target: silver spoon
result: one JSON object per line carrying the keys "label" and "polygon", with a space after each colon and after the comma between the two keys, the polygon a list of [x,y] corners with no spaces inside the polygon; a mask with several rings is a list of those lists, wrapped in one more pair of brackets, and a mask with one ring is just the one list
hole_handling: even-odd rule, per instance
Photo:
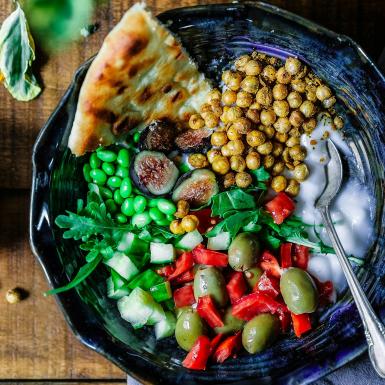
{"label": "silver spoon", "polygon": [[327,184],[323,192],[315,203],[315,207],[319,210],[324,224],[346,278],[360,315],[364,326],[364,330],[367,341],[369,354],[370,359],[374,368],[380,377],[385,378],[385,327],[378,318],[361,287],[355,275],[339,239],[331,219],[329,205],[337,194],[341,186],[343,174],[342,162],[338,150],[332,141],[328,140],[327,144],[330,160],[326,167]]}

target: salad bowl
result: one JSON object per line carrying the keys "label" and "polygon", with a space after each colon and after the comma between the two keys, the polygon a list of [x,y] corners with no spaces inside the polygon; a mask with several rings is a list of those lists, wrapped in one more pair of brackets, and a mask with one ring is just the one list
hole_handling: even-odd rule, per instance
{"label": "salad bowl", "polygon": [[[244,2],[240,4],[220,4],[170,10],[157,17],[180,38],[181,42],[208,78],[217,84],[223,68],[236,57],[254,49],[282,58],[293,55],[308,63],[320,77],[326,79],[336,92],[346,120],[345,131],[346,140],[354,155],[351,159],[346,159],[349,171],[367,187],[373,199],[374,237],[365,258],[354,267],[361,284],[381,318],[385,320],[384,209],[385,147],[383,125],[385,121],[385,79],[358,45],[347,37],[338,35],[304,19],[270,5],[258,2]],[[57,295],[57,301],[70,327],[83,344],[99,352],[139,381],[154,384],[213,384],[222,383],[247,384],[304,384],[315,380],[358,356],[367,348],[357,310],[348,290],[341,291],[336,302],[319,315],[319,326],[301,340],[289,335],[261,354],[230,359],[221,365],[212,365],[206,371],[194,372],[185,369],[180,365],[185,355],[172,340],[157,341],[147,329],[134,330],[120,316],[114,303],[107,298],[105,284],[106,272],[100,267],[87,281],[73,290]],[[62,232],[54,224],[55,217],[67,209],[74,209],[78,198],[84,197],[87,187],[82,177],[82,168],[86,157],[73,157],[67,147],[68,139],[75,113],[78,94],[92,58],[79,68],[68,90],[40,133],[33,151],[33,177],[30,220],[30,233],[32,250],[40,262],[50,283],[53,288],[65,285],[79,268],[81,252],[75,241],[62,238]]]}

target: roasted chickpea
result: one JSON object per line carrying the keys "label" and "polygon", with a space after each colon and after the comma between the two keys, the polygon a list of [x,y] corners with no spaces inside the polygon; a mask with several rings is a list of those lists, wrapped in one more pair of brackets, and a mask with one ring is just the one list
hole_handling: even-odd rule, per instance
{"label": "roasted chickpea", "polygon": [[275,163],[272,169],[272,175],[275,176],[279,175],[284,171],[285,167],[285,165],[283,161],[279,161]]}
{"label": "roasted chickpea", "polygon": [[286,164],[291,162],[291,159],[289,153],[289,148],[288,147],[284,148],[284,149],[282,153],[282,158],[285,163]]}
{"label": "roasted chickpea", "polygon": [[328,109],[332,107],[336,102],[336,100],[335,96],[333,96],[329,98],[324,100],[322,103],[325,108]]}
{"label": "roasted chickpea", "polygon": [[271,105],[273,98],[272,93],[269,88],[265,87],[261,87],[263,88],[259,89],[256,95],[256,101],[263,106],[265,106],[266,107]]}
{"label": "roasted chickpea", "polygon": [[286,85],[285,84],[277,83],[273,88],[272,92],[274,100],[281,100],[285,99],[288,95],[288,90]]}
{"label": "roasted chickpea", "polygon": [[229,106],[235,103],[236,102],[237,94],[233,91],[228,89],[222,93],[222,103],[225,105]]}
{"label": "roasted chickpea", "polygon": [[232,72],[233,71],[227,70],[226,70],[222,72],[222,81],[226,84],[227,84],[230,78],[230,76]]}
{"label": "roasted chickpea", "polygon": [[309,118],[311,119],[306,119],[302,125],[302,127],[306,134],[307,133],[309,134],[315,129],[316,125],[316,119],[314,118]]}
{"label": "roasted chickpea", "polygon": [[297,138],[301,137],[302,133],[303,133],[300,127],[296,127],[292,128],[289,132],[289,135],[295,137],[299,137]]}
{"label": "roasted chickpea", "polygon": [[221,92],[217,89],[213,89],[208,93],[207,100],[208,103],[211,104],[213,100],[221,100]]}
{"label": "roasted chickpea", "polygon": [[278,157],[282,155],[284,148],[283,144],[279,142],[274,142],[273,144],[273,148],[272,153],[274,157]]}
{"label": "roasted chickpea", "polygon": [[253,100],[253,96],[249,93],[245,91],[239,91],[237,94],[236,105],[239,107],[243,108],[247,108],[252,104]]}
{"label": "roasted chickpea", "polygon": [[239,90],[242,79],[242,77],[240,73],[232,72],[231,73],[226,84],[228,88],[234,91],[238,91]]}
{"label": "roasted chickpea", "polygon": [[221,149],[221,154],[226,157],[230,157],[232,154],[229,148],[226,143],[226,145],[222,146]]}
{"label": "roasted chickpea", "polygon": [[260,74],[262,70],[262,67],[260,62],[255,60],[250,60],[245,64],[244,69],[244,70],[247,76],[255,76]]}
{"label": "roasted chickpea", "polygon": [[277,120],[273,125],[277,132],[282,133],[287,133],[289,132],[291,128],[291,124],[288,118],[286,117],[281,117],[277,119]]}
{"label": "roasted chickpea", "polygon": [[317,89],[313,86],[309,86],[311,87],[307,87],[306,94],[306,99],[309,101],[313,102],[313,103],[317,101],[316,90]]}
{"label": "roasted chickpea", "polygon": [[275,81],[276,79],[276,72],[275,68],[271,65],[266,65],[268,66],[265,66],[262,72],[262,78],[271,83]]}
{"label": "roasted chickpea", "polygon": [[293,174],[294,178],[298,181],[303,181],[308,177],[309,173],[309,171],[306,165],[307,164],[302,163],[294,167]]}
{"label": "roasted chickpea", "polygon": [[258,124],[260,121],[260,114],[258,110],[249,108],[246,114],[246,117],[252,122],[256,124]]}
{"label": "roasted chickpea", "polygon": [[292,126],[296,127],[300,127],[304,121],[304,117],[301,111],[297,110],[293,110],[295,111],[292,111],[289,117],[289,121]]}
{"label": "roasted chickpea", "polygon": [[264,143],[258,146],[257,147],[258,154],[259,153],[263,155],[267,155],[271,153],[273,149],[273,145],[271,141],[268,141]]}
{"label": "roasted chickpea", "polygon": [[298,195],[300,190],[300,184],[294,179],[289,179],[288,185],[287,186],[285,190],[286,193],[291,196],[294,197]]}
{"label": "roasted chickpea", "polygon": [[183,229],[187,232],[190,232],[195,231],[199,224],[199,219],[194,215],[186,215],[181,221],[181,225]]}
{"label": "roasted chickpea", "polygon": [[302,103],[302,98],[298,91],[291,91],[287,97],[287,101],[291,109],[292,108],[299,108]]}
{"label": "roasted chickpea", "polygon": [[269,154],[269,155],[264,156],[263,161],[263,165],[265,169],[269,169],[274,166],[275,160],[275,159],[273,155]]}
{"label": "roasted chickpea", "polygon": [[201,114],[204,119],[206,127],[211,128],[213,128],[217,126],[219,122],[218,116],[217,116],[212,112],[206,112]]}
{"label": "roasted chickpea", "polygon": [[271,183],[271,187],[275,192],[279,192],[284,191],[287,186],[287,181],[285,177],[281,175],[280,175],[272,178]]}
{"label": "roasted chickpea", "polygon": [[246,136],[246,141],[250,146],[255,147],[256,147],[262,144],[266,141],[266,137],[264,133],[258,130],[253,130],[249,132],[248,132]]}
{"label": "roasted chickpea", "polygon": [[218,149],[210,149],[207,153],[206,155],[209,162],[212,163],[216,157],[221,155],[221,151]]}
{"label": "roasted chickpea", "polygon": [[300,107],[300,110],[305,117],[308,118],[313,116],[316,112],[316,108],[313,102],[307,100],[303,102]]}
{"label": "roasted chickpea", "polygon": [[295,76],[296,79],[301,79],[305,77],[307,75],[308,71],[308,67],[306,65],[302,65],[302,67],[300,71],[301,72],[298,72]]}
{"label": "roasted chickpea", "polygon": [[291,81],[291,76],[289,72],[284,68],[286,67],[283,67],[279,68],[276,74],[277,80],[278,83],[285,84],[289,84]]}
{"label": "roasted chickpea", "polygon": [[241,85],[241,87],[243,90],[252,94],[254,94],[258,91],[259,85],[259,81],[257,77],[255,76],[247,76],[242,80]]}
{"label": "roasted chickpea", "polygon": [[203,114],[207,112],[212,112],[212,106],[210,104],[206,103],[205,103],[201,106],[200,110],[201,114]]}
{"label": "roasted chickpea", "polygon": [[171,232],[174,234],[180,235],[185,233],[185,231],[181,224],[179,220],[175,220],[171,222],[169,226]]}
{"label": "roasted chickpea", "polygon": [[273,109],[275,113],[278,117],[284,117],[288,116],[290,110],[287,102],[283,100],[279,101],[274,101],[273,105]]}
{"label": "roasted chickpea", "polygon": [[229,172],[224,176],[223,181],[223,185],[225,189],[229,188],[234,185],[235,185],[235,174],[233,172]]}
{"label": "roasted chickpea", "polygon": [[241,135],[236,128],[235,128],[233,124],[227,131],[227,136],[229,140],[236,140],[240,138],[241,136]]}
{"label": "roasted chickpea", "polygon": [[198,129],[203,128],[205,123],[201,116],[197,114],[192,114],[189,120],[189,124],[190,128],[194,129]]}
{"label": "roasted chickpea", "polygon": [[212,164],[212,169],[217,173],[224,175],[230,170],[230,165],[228,159],[224,156],[219,156],[215,158]]}
{"label": "roasted chickpea", "polygon": [[230,159],[230,167],[233,171],[240,172],[244,171],[244,170],[246,167],[246,163],[242,156],[238,155],[232,155]]}
{"label": "roasted chickpea", "polygon": [[235,64],[235,68],[240,71],[244,72],[244,67],[251,59],[249,55],[243,55],[239,57],[238,57],[234,64]]}
{"label": "roasted chickpea", "polygon": [[292,147],[296,146],[300,144],[300,138],[298,137],[291,136],[286,142],[286,146],[288,147]]}
{"label": "roasted chickpea", "polygon": [[325,85],[319,85],[316,89],[316,95],[317,99],[321,101],[321,102],[331,97],[332,95],[330,88]]}
{"label": "roasted chickpea", "polygon": [[292,159],[296,161],[303,161],[306,157],[307,154],[306,149],[302,147],[298,144],[299,145],[295,145],[289,149],[289,154]]}
{"label": "roasted chickpea", "polygon": [[236,185],[241,188],[245,188],[249,186],[252,182],[252,178],[250,174],[246,172],[238,172],[235,177]]}
{"label": "roasted chickpea", "polygon": [[255,102],[251,105],[250,105],[249,109],[251,109],[255,110],[260,111],[262,108],[261,104],[257,103],[259,102]]}
{"label": "roasted chickpea", "polygon": [[248,169],[253,170],[257,169],[260,167],[261,163],[260,155],[256,152],[252,151],[254,152],[249,152],[246,157],[246,165]]}
{"label": "roasted chickpea", "polygon": [[188,161],[192,167],[197,168],[202,168],[207,167],[209,163],[205,155],[196,153],[198,154],[192,154],[189,156]]}
{"label": "roasted chickpea", "polygon": [[258,129],[265,133],[266,137],[270,139],[274,137],[275,133],[275,128],[274,130],[273,126],[268,126],[260,125]]}
{"label": "roasted chickpea", "polygon": [[243,152],[245,147],[243,142],[239,139],[236,140],[228,141],[227,146],[232,156],[233,155],[241,155]]}
{"label": "roasted chickpea", "polygon": [[220,131],[218,132],[214,132],[211,136],[210,140],[212,145],[215,146],[221,146],[225,145],[228,141],[228,140],[226,132]]}
{"label": "roasted chickpea", "polygon": [[263,109],[260,113],[260,120],[263,125],[267,126],[271,125],[276,121],[277,117],[275,111],[274,111],[271,109],[265,110],[267,109]]}
{"label": "roasted chickpea", "polygon": [[184,200],[179,200],[177,203],[177,210],[174,215],[177,218],[182,218],[186,216],[188,214],[190,207],[188,202]]}
{"label": "roasted chickpea", "polygon": [[224,106],[223,108],[223,112],[221,116],[220,115],[220,120],[224,123],[228,123],[229,121],[227,115],[228,111],[230,107],[228,106]]}
{"label": "roasted chickpea", "polygon": [[242,117],[237,119],[236,119],[233,124],[234,128],[241,134],[245,134],[249,132],[251,128],[251,121],[248,119],[244,117]]}
{"label": "roasted chickpea", "polygon": [[294,75],[298,74],[301,68],[301,63],[298,58],[292,57],[290,57],[286,59],[285,64],[285,68],[286,70],[289,74],[294,76]]}
{"label": "roasted chickpea", "polygon": [[343,121],[342,117],[338,116],[335,116],[333,120],[333,122],[335,126],[336,129],[342,129],[344,125],[344,121]]}
{"label": "roasted chickpea", "polygon": [[275,137],[276,140],[281,143],[285,143],[288,139],[288,134],[286,133],[282,133],[276,132]]}
{"label": "roasted chickpea", "polygon": [[233,122],[239,118],[242,117],[242,112],[241,108],[237,106],[232,106],[234,107],[230,107],[227,112],[227,119],[231,122]]}
{"label": "roasted chickpea", "polygon": [[291,86],[293,90],[298,92],[300,93],[304,93],[306,89],[306,85],[304,81],[300,79],[295,79],[291,81]]}

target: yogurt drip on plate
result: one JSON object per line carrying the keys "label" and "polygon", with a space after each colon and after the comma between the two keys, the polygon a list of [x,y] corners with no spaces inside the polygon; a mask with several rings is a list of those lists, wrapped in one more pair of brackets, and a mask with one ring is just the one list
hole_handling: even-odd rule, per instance
{"label": "yogurt drip on plate", "polygon": [[[331,216],[339,237],[347,255],[352,255],[359,258],[364,257],[373,237],[373,220],[370,208],[371,199],[367,188],[354,177],[350,178],[344,182],[340,191],[335,199],[331,208]],[[325,186],[326,180],[324,167],[329,160],[326,144],[325,136],[329,135],[342,154],[348,157],[352,157],[352,152],[342,137],[341,133],[333,129],[331,120],[326,114],[319,114],[317,121],[317,126],[310,136],[304,134],[301,138],[301,145],[306,148],[308,154],[306,160],[310,173],[308,179],[302,182],[296,205],[295,215],[300,216],[305,223],[318,225],[322,223],[320,214],[314,207],[315,201],[322,192]],[[332,280],[335,288],[339,291],[345,286],[346,282],[337,257],[332,254],[323,254],[313,253],[310,258],[308,271],[322,281]],[[323,227],[318,227],[317,231],[322,240],[327,244],[332,245]],[[310,234],[310,239],[317,241],[315,234]]]}

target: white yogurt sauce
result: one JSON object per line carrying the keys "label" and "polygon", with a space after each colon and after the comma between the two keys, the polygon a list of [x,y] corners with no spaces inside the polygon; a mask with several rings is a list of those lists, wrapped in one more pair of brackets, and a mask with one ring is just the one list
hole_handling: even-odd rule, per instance
{"label": "white yogurt sauce", "polygon": [[[360,258],[364,256],[371,242],[373,235],[373,219],[371,215],[370,204],[371,199],[368,190],[356,179],[350,178],[343,185],[331,208],[332,219],[335,223],[336,230],[346,253]],[[331,119],[325,115],[320,114],[317,125],[311,136],[305,135],[301,136],[301,144],[306,148],[308,153],[306,161],[310,173],[308,179],[301,183],[300,193],[297,198],[297,202],[295,214],[301,217],[306,224],[322,224],[320,215],[314,206],[316,200],[323,190],[326,182],[324,167],[329,159],[326,147],[326,140],[322,139],[327,130],[332,140],[346,157],[351,157],[352,153],[339,131],[333,130]],[[331,254],[313,254],[310,259],[308,270],[322,281],[332,280],[338,292],[347,284],[336,256]],[[323,241],[327,244],[331,244],[324,228],[319,226],[318,231]],[[316,240],[315,234],[310,234],[311,239]],[[313,140],[318,141],[315,145]]]}

